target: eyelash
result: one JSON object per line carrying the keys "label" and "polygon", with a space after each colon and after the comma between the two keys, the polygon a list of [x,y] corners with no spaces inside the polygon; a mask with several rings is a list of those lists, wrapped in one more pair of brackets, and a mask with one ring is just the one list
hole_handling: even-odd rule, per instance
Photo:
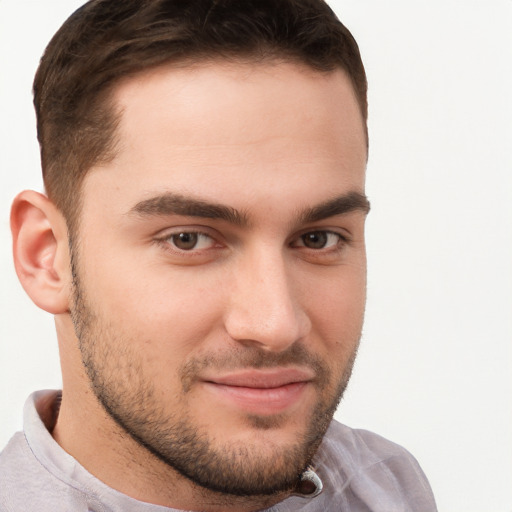
{"label": "eyelash", "polygon": [[178,230],[171,233],[165,234],[164,236],[156,238],[155,240],[158,244],[163,245],[165,249],[176,253],[183,254],[190,254],[192,255],[198,251],[204,251],[215,247],[204,248],[200,248],[198,250],[195,246],[188,250],[179,248],[173,243],[173,239],[182,235],[192,235],[198,237],[205,237],[211,240],[213,245],[215,245],[215,239],[209,234],[198,230],[190,229],[185,230]]}
{"label": "eyelash", "polygon": [[[207,233],[189,227],[188,229],[178,230],[155,239],[155,242],[164,247],[165,250],[181,255],[194,255],[201,254],[215,248],[216,241],[214,237]],[[335,231],[324,229],[307,231],[294,238],[289,245],[290,247],[321,254],[335,254],[341,251],[346,245],[350,243],[350,239],[347,236]],[[211,247],[196,247],[197,243],[189,249],[178,248],[172,240],[181,235],[191,235],[197,237],[196,243],[203,237],[211,240]],[[317,247],[319,248],[308,247],[305,239],[308,235],[312,236],[315,235],[320,237],[324,236],[326,239],[326,244],[329,243],[329,237],[336,237],[338,240],[326,247]]]}
{"label": "eyelash", "polygon": [[[321,251],[325,252],[332,251],[337,251],[343,248],[349,241],[348,237],[338,232],[323,229],[308,231],[300,235],[295,241],[301,240],[303,245],[298,246],[306,249],[310,249],[314,251]],[[337,241],[336,241],[328,247],[311,248],[306,245],[306,238],[309,234],[311,242],[313,235],[323,237],[327,238],[325,239],[326,245],[329,241],[329,237],[336,237]],[[290,245],[294,246],[293,243]]]}

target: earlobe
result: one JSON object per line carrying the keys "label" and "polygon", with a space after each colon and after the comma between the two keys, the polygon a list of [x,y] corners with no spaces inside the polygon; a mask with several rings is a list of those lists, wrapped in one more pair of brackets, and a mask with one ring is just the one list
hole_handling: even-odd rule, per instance
{"label": "earlobe", "polygon": [[71,281],[67,229],[64,217],[51,201],[46,196],[34,191],[24,191],[15,198],[11,210],[11,228],[13,239],[13,252],[15,268],[19,279],[24,289],[37,306],[53,314],[65,313],[69,308],[70,286]]}

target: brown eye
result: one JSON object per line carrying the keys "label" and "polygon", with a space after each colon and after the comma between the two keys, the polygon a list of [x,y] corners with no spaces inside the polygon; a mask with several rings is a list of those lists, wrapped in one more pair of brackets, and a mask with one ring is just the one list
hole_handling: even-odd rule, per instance
{"label": "brown eye", "polygon": [[329,237],[328,235],[331,234],[324,231],[317,231],[313,232],[307,233],[301,236],[304,246],[313,249],[320,249],[324,248],[327,244]]}
{"label": "brown eye", "polygon": [[181,250],[191,250],[195,248],[198,242],[199,234],[192,232],[181,232],[183,233],[176,234],[171,236],[171,240],[175,247]]}
{"label": "brown eye", "polygon": [[180,253],[191,252],[191,256],[196,255],[198,251],[203,252],[216,247],[219,247],[215,239],[208,234],[198,231],[181,231],[177,230],[172,233],[168,233],[156,239],[163,247],[175,253]]}

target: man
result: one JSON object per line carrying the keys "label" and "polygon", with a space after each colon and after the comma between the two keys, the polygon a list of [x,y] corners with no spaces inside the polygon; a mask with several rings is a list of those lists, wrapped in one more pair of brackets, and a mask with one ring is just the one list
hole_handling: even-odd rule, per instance
{"label": "man", "polygon": [[364,222],[370,206],[363,191],[368,144],[366,124],[366,79],[355,40],[321,0],[222,1],[192,0],[93,0],[73,14],[49,43],[35,78],[34,93],[46,195],[25,190],[14,201],[11,219],[16,270],[27,293],[37,305],[55,316],[63,374],[63,392],[37,392],[26,402],[24,434],[16,434],[0,456],[0,510],[169,511],[436,510],[430,487],[416,461],[403,449],[369,432],[352,430],[331,420],[351,374],[362,328],[366,278]]}

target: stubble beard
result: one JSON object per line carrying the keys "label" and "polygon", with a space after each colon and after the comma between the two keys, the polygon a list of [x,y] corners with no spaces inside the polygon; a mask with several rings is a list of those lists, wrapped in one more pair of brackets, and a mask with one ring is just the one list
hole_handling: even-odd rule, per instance
{"label": "stubble beard", "polygon": [[[76,258],[72,258],[73,286],[73,304],[71,315],[78,340],[83,364],[96,398],[116,424],[137,443],[174,470],[200,487],[224,495],[253,497],[275,495],[293,490],[318,448],[349,381],[357,350],[357,342],[350,359],[336,385],[332,384],[332,371],[326,363],[301,345],[295,344],[286,352],[272,356],[259,349],[245,349],[235,355],[231,354],[220,360],[212,357],[189,361],[181,368],[182,396],[185,400],[197,369],[209,365],[223,369],[235,364],[239,367],[273,367],[285,364],[296,363],[313,368],[317,377],[315,384],[319,398],[312,412],[305,431],[298,433],[295,441],[284,446],[276,443],[272,446],[271,436],[262,435],[260,441],[249,443],[234,439],[221,444],[185,414],[170,413],[157,398],[158,394],[150,375],[146,375],[142,359],[133,348],[137,344],[128,338],[120,339],[120,331],[92,310],[79,280]],[[277,427],[288,419],[283,415],[268,416],[246,415],[247,428],[262,433]]]}

